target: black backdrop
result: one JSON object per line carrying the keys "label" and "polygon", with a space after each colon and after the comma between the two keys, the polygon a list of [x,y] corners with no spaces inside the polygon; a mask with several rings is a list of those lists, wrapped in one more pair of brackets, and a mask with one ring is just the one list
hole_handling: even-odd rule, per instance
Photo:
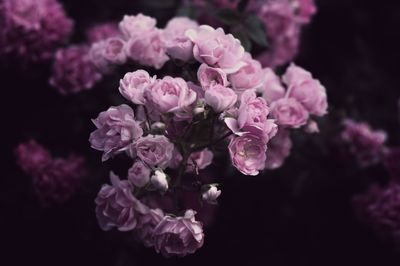
{"label": "black backdrop", "polygon": [[[322,139],[332,134],[325,132],[315,140],[303,139],[296,146],[296,151],[283,169],[256,178],[240,176],[223,177],[223,194],[214,224],[206,232],[205,246],[194,255],[183,259],[164,259],[153,251],[123,240],[123,236],[116,232],[105,233],[98,228],[94,214],[94,197],[104,178],[109,165],[99,165],[100,153],[90,150],[87,139],[92,128],[89,119],[108,106],[103,89],[94,90],[78,96],[61,97],[47,83],[50,68],[46,64],[24,69],[11,62],[4,62],[1,67],[1,125],[0,230],[0,255],[1,265],[168,265],[214,265],[218,264],[249,265],[400,265],[400,255],[391,246],[379,242],[369,230],[359,224],[351,212],[350,197],[365,188],[365,183],[373,181],[385,182],[386,174],[380,167],[354,173],[348,169],[354,166],[336,161],[335,150]],[[296,62],[312,72],[327,87],[332,114],[323,127],[329,132],[340,113],[344,113],[369,121],[375,126],[386,129],[390,135],[389,144],[396,145],[399,141],[399,125],[397,109],[400,49],[400,2],[395,0],[322,0],[317,2],[319,10],[312,23],[304,32],[301,52]],[[15,164],[12,150],[20,142],[33,136],[59,156],[72,150],[85,155],[92,170],[92,176],[80,193],[64,205],[46,209],[40,208],[33,195],[29,177],[23,174]],[[138,5],[135,1],[113,0],[64,0],[68,12],[76,21],[76,28],[80,29],[95,21],[110,19],[119,20],[124,13],[135,13],[139,10],[154,16],[154,10]],[[172,15],[168,10],[158,14],[163,22]],[[83,32],[78,31],[73,38],[81,41]],[[102,87],[115,88],[115,80]]]}

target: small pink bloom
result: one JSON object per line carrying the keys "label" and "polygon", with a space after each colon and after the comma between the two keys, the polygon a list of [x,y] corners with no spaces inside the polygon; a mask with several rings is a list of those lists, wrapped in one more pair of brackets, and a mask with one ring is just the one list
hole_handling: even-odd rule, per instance
{"label": "small pink bloom", "polygon": [[167,76],[162,79],[155,82],[149,89],[145,91],[145,97],[149,102],[153,108],[161,113],[164,113],[180,111],[194,103],[196,99],[196,93],[188,87],[187,83],[181,78],[174,78]]}
{"label": "small pink bloom", "polygon": [[126,39],[139,37],[149,31],[151,31],[155,29],[156,25],[156,21],[153,17],[146,16],[140,13],[139,15],[133,16],[125,15],[122,20],[119,24],[119,28],[123,35]]}
{"label": "small pink bloom", "polygon": [[268,144],[268,149],[266,155],[266,169],[276,169],[282,166],[285,160],[290,154],[292,146],[292,142],[290,138],[289,131],[285,129],[280,128],[276,136],[271,139]]}
{"label": "small pink bloom", "polygon": [[235,73],[229,75],[229,80],[231,84],[234,91],[240,95],[244,91],[250,89],[256,89],[261,87],[263,83],[264,77],[264,73],[261,65],[259,61],[253,59],[249,53],[245,53],[243,60],[246,64]]}
{"label": "small pink bloom", "polygon": [[136,198],[132,195],[132,185],[126,180],[122,181],[115,174],[111,173],[110,175],[111,185],[103,185],[97,196],[95,201],[96,205],[96,214],[98,222],[101,228],[106,231],[111,230],[114,226],[120,231],[129,231],[135,228],[138,222],[139,217],[149,212],[148,207],[143,204]]}
{"label": "small pink bloom", "polygon": [[312,114],[319,116],[326,115],[328,106],[327,101],[326,89],[322,86],[320,82],[312,77],[311,73],[293,64],[287,69],[285,74],[282,79],[288,87],[289,93],[289,97],[295,98],[298,101]]}
{"label": "small pink bloom", "polygon": [[132,109],[128,106],[124,104],[116,107],[110,107],[107,111],[101,112],[97,118],[92,120],[97,128],[94,132],[91,133],[89,140],[93,149],[104,151],[102,158],[103,161],[120,152],[125,150],[137,139],[142,136],[143,132],[142,128],[139,125],[134,119],[134,114]]}
{"label": "small pink bloom", "polygon": [[152,78],[145,70],[136,70],[138,71],[130,72],[126,73],[123,79],[120,80],[120,84],[119,89],[120,92],[126,99],[131,101],[136,104],[141,104],[141,105],[145,104],[144,91],[148,89],[155,81],[155,77]]}
{"label": "small pink bloom", "polygon": [[126,62],[127,58],[124,49],[125,42],[120,38],[116,37],[108,38],[105,42],[105,48],[103,52],[103,54],[104,58],[108,60],[111,64],[122,64]]}
{"label": "small pink bloom", "polygon": [[173,255],[181,257],[192,254],[202,246],[204,241],[204,237],[202,225],[201,223],[195,220],[195,212],[188,209],[183,217],[177,217],[165,216],[162,220],[156,227],[153,232],[154,238],[154,246],[157,252],[162,254],[167,257],[173,256]]}
{"label": "small pink bloom", "polygon": [[211,87],[218,84],[224,86],[228,86],[228,81],[225,72],[218,68],[214,68],[209,66],[206,64],[201,64],[201,65],[198,70],[197,75],[199,81],[203,90],[206,90]]}
{"label": "small pink bloom", "polygon": [[167,54],[173,58],[182,60],[183,61],[187,61],[193,57],[193,44],[185,34],[188,29],[194,29],[198,27],[197,22],[185,17],[175,17],[169,21],[164,30],[163,35],[163,40],[165,44]]}
{"label": "small pink bloom", "polygon": [[48,166],[51,163],[52,159],[50,152],[34,140],[30,140],[29,142],[19,144],[15,150],[15,154],[17,158],[17,162],[18,164],[24,172],[31,175],[35,175],[42,172],[44,168]]}
{"label": "small pink bloom", "polygon": [[225,34],[222,28],[215,29],[209,26],[203,25],[196,30],[188,30],[186,33],[189,38],[194,44],[193,52],[195,59],[202,63],[205,63],[211,66],[223,69],[227,73],[233,73],[239,70],[244,64],[242,60],[244,55],[244,49],[239,40],[235,38],[230,34]]}
{"label": "small pink bloom", "polygon": [[150,209],[149,212],[139,217],[139,221],[136,228],[135,229],[135,234],[138,239],[147,247],[151,247],[154,246],[154,240],[153,235],[155,227],[160,223],[164,216],[164,214],[162,210],[157,208],[158,209]]}
{"label": "small pink bloom", "polygon": [[151,171],[142,161],[138,160],[132,166],[128,171],[128,179],[134,186],[139,187],[143,187],[148,183],[150,179],[150,175]]}
{"label": "small pink bloom", "polygon": [[222,112],[230,108],[235,104],[237,100],[237,96],[235,92],[231,89],[223,86],[221,85],[214,85],[214,86],[210,88],[205,91],[205,103],[210,106],[211,106],[214,111],[218,113]]}
{"label": "small pink bloom", "polygon": [[154,167],[166,168],[169,164],[172,158],[174,146],[165,136],[161,135],[148,135],[138,139],[135,146],[137,155],[140,159],[148,165]]}
{"label": "small pink bloom", "polygon": [[272,117],[276,119],[276,124],[283,126],[295,128],[299,128],[307,123],[309,116],[309,114],[305,108],[296,99],[290,98],[283,98],[276,101],[271,104],[271,113]]}
{"label": "small pink bloom", "polygon": [[116,37],[120,35],[117,24],[112,22],[107,22],[103,23],[97,24],[89,28],[86,33],[86,37],[89,43],[93,43],[101,41],[107,39],[111,37]]}
{"label": "small pink bloom", "polygon": [[208,149],[204,149],[204,150],[192,153],[189,157],[187,164],[187,168],[186,171],[189,172],[194,172],[196,168],[197,169],[199,170],[204,169],[212,163],[213,159],[213,153]]}
{"label": "small pink bloom", "polygon": [[265,68],[264,71],[264,82],[262,87],[258,90],[262,95],[262,97],[266,100],[268,104],[271,104],[272,102],[284,97],[285,95],[285,89],[282,85],[280,79],[271,68]]}
{"label": "small pink bloom", "polygon": [[233,137],[228,147],[233,166],[241,172],[246,175],[251,175],[253,176],[258,175],[259,171],[263,170],[265,167],[266,153],[267,147],[264,139],[263,138],[253,134],[245,134],[238,137]]}

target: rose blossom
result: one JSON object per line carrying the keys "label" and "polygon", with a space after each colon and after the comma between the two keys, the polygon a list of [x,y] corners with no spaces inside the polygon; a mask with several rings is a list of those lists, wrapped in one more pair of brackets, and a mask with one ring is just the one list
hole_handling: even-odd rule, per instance
{"label": "rose blossom", "polygon": [[112,64],[122,64],[126,62],[127,58],[124,50],[125,42],[121,38],[117,37],[112,37],[105,40],[105,48],[103,52],[103,57],[107,60]]}
{"label": "rose blossom", "polygon": [[125,15],[122,20],[119,24],[119,28],[125,38],[130,39],[128,38],[139,37],[143,34],[156,28],[156,20],[153,18],[139,13],[138,15],[134,16]]}
{"label": "rose blossom", "polygon": [[56,52],[52,68],[52,75],[49,82],[52,86],[56,88],[59,93],[63,95],[72,94],[91,89],[102,77],[90,60],[88,53],[89,52],[88,47],[83,45],[81,46],[72,46],[60,49]]}
{"label": "rose blossom", "polygon": [[198,70],[197,75],[199,81],[203,90],[206,90],[211,87],[218,84],[224,86],[228,86],[228,81],[225,72],[218,68],[214,68],[209,66],[206,64],[201,64]]}
{"label": "rose blossom", "polygon": [[252,89],[256,89],[262,86],[264,77],[263,69],[259,61],[253,59],[249,53],[245,53],[243,60],[247,64],[238,70],[236,73],[229,75],[229,80],[232,86],[234,91],[240,95],[244,90]]}
{"label": "rose blossom", "polygon": [[35,175],[43,171],[44,168],[51,164],[52,158],[50,152],[34,140],[27,141],[29,142],[19,144],[15,150],[15,154],[17,158],[17,162],[18,164],[24,172],[30,175]]}
{"label": "rose blossom", "polygon": [[143,65],[150,66],[159,69],[170,59],[166,54],[165,46],[163,42],[161,37],[162,31],[158,29],[153,29],[145,32],[141,35],[129,38],[125,47],[125,52],[128,57],[138,62]]}
{"label": "rose blossom", "polygon": [[192,254],[203,245],[204,239],[202,224],[195,220],[195,212],[192,210],[187,210],[183,217],[177,217],[165,216],[162,221],[158,224],[154,230],[154,246],[157,252],[162,254],[167,257],[175,255],[181,257]]}
{"label": "rose blossom", "polygon": [[235,104],[237,100],[237,96],[235,92],[231,89],[223,86],[221,85],[215,85],[205,91],[205,103],[212,107],[213,110],[218,113],[222,112],[230,108]]}
{"label": "rose blossom", "polygon": [[138,157],[144,162],[150,166],[158,167],[163,168],[167,167],[170,162],[172,158],[172,154],[174,149],[174,145],[163,135],[148,135],[138,139],[135,146]]}
{"label": "rose blossom", "polygon": [[162,191],[162,192],[166,192],[167,191],[169,186],[167,178],[167,176],[164,172],[160,170],[156,170],[152,176],[151,178],[151,182],[156,189]]}
{"label": "rose blossom", "polygon": [[104,52],[106,48],[106,43],[104,40],[92,44],[89,51],[89,58],[91,62],[97,69],[99,71],[104,74],[108,74],[112,69],[113,71],[113,65],[104,56]]}
{"label": "rose blossom", "polygon": [[164,30],[163,35],[163,40],[165,44],[167,54],[171,56],[172,58],[179,59],[183,61],[187,61],[193,57],[193,44],[185,34],[188,29],[194,29],[198,27],[198,23],[186,17],[175,17],[168,22]]}
{"label": "rose blossom", "polygon": [[157,208],[158,209],[151,209],[145,214],[139,217],[139,221],[136,228],[135,229],[135,234],[138,239],[147,247],[151,247],[154,246],[153,233],[156,226],[160,223],[164,216],[164,214],[162,210]]}
{"label": "rose blossom", "polygon": [[189,172],[194,172],[196,168],[197,169],[200,169],[198,170],[204,169],[212,163],[213,157],[213,153],[208,149],[204,149],[204,150],[192,153],[189,157],[189,158],[187,162],[187,167],[186,171]]}
{"label": "rose blossom", "polygon": [[340,135],[341,140],[349,145],[349,149],[351,154],[355,156],[356,160],[361,167],[365,167],[373,165],[379,162],[382,158],[385,142],[387,138],[386,132],[379,130],[374,131],[367,123],[358,123],[350,119],[346,119],[344,122],[344,128]]}
{"label": "rose blossom", "polygon": [[295,98],[298,101],[312,114],[322,116],[327,113],[327,98],[325,89],[318,80],[312,78],[311,73],[293,64],[291,64],[282,78],[284,83],[288,85],[289,97]]}
{"label": "rose blossom", "polygon": [[307,110],[295,99],[291,98],[283,98],[276,101],[271,104],[271,115],[275,118],[278,125],[290,127],[294,128],[298,128],[306,124],[309,117]]}
{"label": "rose blossom", "polygon": [[111,172],[110,177],[111,185],[106,184],[102,186],[95,200],[96,205],[96,215],[101,228],[106,231],[116,227],[120,231],[129,231],[135,228],[139,217],[148,212],[148,208],[132,195],[132,185],[126,180],[121,181],[118,176],[117,176]]}
{"label": "rose blossom", "polygon": [[215,185],[209,185],[208,189],[204,192],[202,194],[202,199],[206,202],[211,204],[215,204],[217,203],[217,199],[221,194],[221,190],[218,190],[217,186]]}
{"label": "rose blossom", "polygon": [[241,172],[246,175],[250,175],[254,176],[258,174],[261,169],[262,171],[265,167],[266,153],[267,147],[264,139],[256,135],[247,133],[241,136],[232,138],[230,143],[228,147],[233,166],[234,166]]}
{"label": "rose blossom", "polygon": [[233,73],[239,70],[244,64],[242,61],[244,54],[244,49],[239,40],[234,38],[232,34],[225,34],[222,28],[215,29],[206,25],[202,25],[196,30],[188,30],[186,33],[189,38],[194,44],[193,52],[195,57],[199,62],[208,64],[210,66],[221,68],[227,73]]}
{"label": "rose blossom", "polygon": [[155,81],[155,77],[151,78],[147,71],[141,70],[136,70],[138,71],[130,72],[126,73],[124,77],[120,81],[119,91],[126,99],[131,101],[136,104],[141,104],[141,105],[145,104],[144,91],[148,89]]}
{"label": "rose blossom", "polygon": [[145,91],[145,98],[150,102],[152,107],[158,111],[162,113],[174,112],[179,111],[187,107],[193,103],[196,99],[196,93],[188,87],[187,83],[181,78],[174,78],[167,76],[162,79],[155,82],[149,89]]}
{"label": "rose blossom", "polygon": [[264,82],[262,86],[258,91],[262,94],[262,97],[266,100],[268,104],[271,104],[272,102],[284,97],[285,95],[285,90],[281,83],[280,79],[271,68],[266,68],[262,71],[264,71]]}
{"label": "rose blossom", "polygon": [[89,28],[86,32],[86,38],[90,44],[97,42],[107,39],[111,37],[116,37],[120,35],[117,24],[112,22],[107,22],[103,23],[97,24]]}
{"label": "rose blossom", "polygon": [[134,186],[139,187],[143,187],[149,182],[150,178],[150,170],[142,161],[138,160],[132,166],[128,171],[128,179]]}
{"label": "rose blossom", "polygon": [[266,169],[276,169],[282,166],[285,160],[289,156],[292,146],[292,142],[290,138],[289,131],[280,127],[276,136],[271,139],[268,144],[268,149],[266,155]]}
{"label": "rose blossom", "polygon": [[92,120],[97,128],[94,132],[91,132],[89,140],[93,149],[104,151],[102,159],[104,161],[108,159],[112,156],[122,151],[127,149],[130,144],[137,139],[142,136],[143,132],[142,128],[139,125],[134,119],[134,114],[132,109],[124,104],[116,107],[110,107],[107,111],[101,112],[97,118]]}

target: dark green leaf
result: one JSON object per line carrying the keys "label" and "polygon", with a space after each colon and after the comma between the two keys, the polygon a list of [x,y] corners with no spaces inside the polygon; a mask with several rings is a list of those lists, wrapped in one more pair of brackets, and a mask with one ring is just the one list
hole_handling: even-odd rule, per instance
{"label": "dark green leaf", "polygon": [[232,33],[237,39],[239,39],[242,45],[246,51],[250,51],[251,49],[251,43],[250,39],[248,35],[244,29],[240,29]]}
{"label": "dark green leaf", "polygon": [[268,47],[266,32],[263,22],[257,17],[257,16],[251,15],[246,18],[244,22],[244,26],[248,35],[250,39],[260,46],[264,47]]}
{"label": "dark green leaf", "polygon": [[240,24],[240,23],[242,19],[242,15],[235,10],[227,9],[221,9],[215,13],[215,17],[221,22],[226,25],[230,26]]}

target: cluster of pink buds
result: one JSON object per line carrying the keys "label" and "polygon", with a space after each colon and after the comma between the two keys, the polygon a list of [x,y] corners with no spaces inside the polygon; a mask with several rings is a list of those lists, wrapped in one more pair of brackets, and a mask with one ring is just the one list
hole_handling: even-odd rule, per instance
{"label": "cluster of pink buds", "polygon": [[[123,180],[111,173],[111,184],[102,187],[96,200],[98,221],[105,231],[115,227],[121,231],[133,231],[146,246],[152,246],[165,256],[184,256],[194,252],[203,245],[204,237],[202,223],[195,219],[196,212],[190,209],[177,209],[182,204],[177,204],[174,213],[166,213],[162,206],[150,207],[145,201],[146,195],[157,194],[172,196],[185,189],[184,183],[188,180],[199,183],[198,174],[213,162],[216,147],[229,150],[232,165],[245,175],[255,175],[267,168],[278,168],[289,154],[291,146],[289,130],[313,125],[314,131],[318,129],[311,117],[324,115],[327,111],[326,93],[324,87],[308,72],[294,65],[290,66],[281,80],[270,68],[264,68],[245,51],[240,41],[220,28],[216,29],[206,25],[200,26],[186,18],[173,18],[163,30],[155,28],[156,20],[141,14],[135,16],[125,16],[120,25],[123,38],[113,38],[93,44],[92,53],[102,46],[103,59],[108,62],[121,63],[129,57],[141,64],[160,68],[171,57],[176,65],[178,77],[169,76],[157,77],[142,69],[129,72],[120,80],[119,91],[128,103],[111,107],[92,120],[97,129],[91,133],[89,140],[93,148],[103,152],[102,161],[108,160],[122,153],[131,158],[132,166],[127,172],[127,178]],[[216,204],[221,192],[216,183],[201,183],[190,190],[206,203]],[[109,58],[108,50],[113,56]]]}

